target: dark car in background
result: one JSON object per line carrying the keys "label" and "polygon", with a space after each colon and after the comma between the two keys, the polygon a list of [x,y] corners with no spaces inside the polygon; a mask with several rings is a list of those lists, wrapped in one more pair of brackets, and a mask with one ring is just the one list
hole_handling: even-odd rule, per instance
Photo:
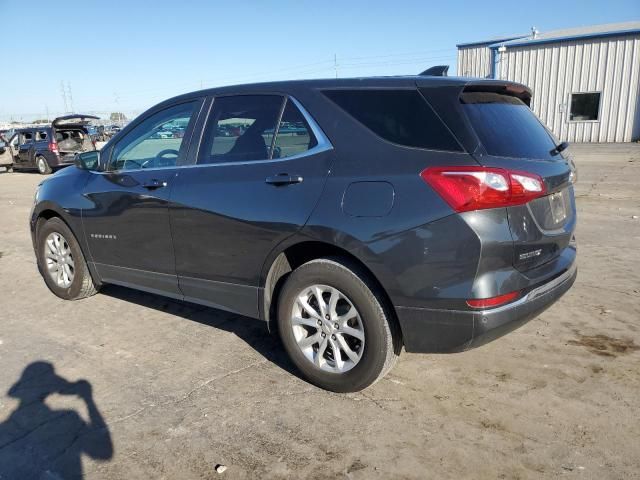
{"label": "dark car in background", "polygon": [[[226,310],[277,325],[285,350],[307,380],[326,389],[342,392],[364,389],[388,372],[403,347],[410,352],[457,352],[482,345],[522,325],[545,310],[570,288],[576,277],[574,170],[562,151],[529,107],[531,92],[525,86],[504,81],[420,76],[406,77],[281,82],[211,89],[170,99],[141,114],[100,151],[79,154],[76,165],[44,181],[38,189],[30,223],[39,270],[52,293],[69,300],[90,296],[108,282]],[[159,133],[178,123],[188,126],[179,139]]]}
{"label": "dark car in background", "polygon": [[52,121],[51,126],[40,126],[16,129],[8,140],[8,144],[11,151],[14,169],[36,169],[42,174],[48,174],[59,168],[72,165],[76,154],[88,151],[96,150],[94,142],[89,131],[89,121],[99,118],[91,115],[74,114],[60,117]]}

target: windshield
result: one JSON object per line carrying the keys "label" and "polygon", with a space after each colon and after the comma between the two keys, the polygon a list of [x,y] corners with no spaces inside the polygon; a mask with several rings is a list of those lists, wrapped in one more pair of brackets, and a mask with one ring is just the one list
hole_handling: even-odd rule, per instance
{"label": "windshield", "polygon": [[490,92],[464,92],[461,97],[464,110],[481,142],[489,155],[507,157],[558,160],[558,156],[554,157],[550,152],[556,146],[550,134],[526,104],[516,97]]}

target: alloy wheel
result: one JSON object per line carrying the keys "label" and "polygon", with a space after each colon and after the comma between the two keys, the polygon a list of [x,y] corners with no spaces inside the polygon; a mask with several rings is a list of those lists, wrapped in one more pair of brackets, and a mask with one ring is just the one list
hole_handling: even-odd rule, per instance
{"label": "alloy wheel", "polygon": [[351,301],[344,293],[333,287],[325,285],[313,285],[298,293],[291,314],[291,325],[296,342],[304,356],[318,368],[324,371],[336,373],[344,373],[355,367],[361,359],[364,351],[365,341],[364,327],[359,313]]}
{"label": "alloy wheel", "polygon": [[69,288],[73,281],[75,273],[75,265],[70,246],[65,238],[59,232],[52,232],[46,237],[44,248],[44,256],[48,273],[57,286],[64,288]]}

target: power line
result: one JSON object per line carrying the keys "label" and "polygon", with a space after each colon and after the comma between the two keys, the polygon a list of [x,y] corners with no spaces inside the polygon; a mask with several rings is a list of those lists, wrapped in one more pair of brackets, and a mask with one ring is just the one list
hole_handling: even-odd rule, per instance
{"label": "power line", "polygon": [[[293,77],[301,79],[306,76],[321,73],[338,78],[339,68],[351,71],[353,75],[380,75],[375,70],[379,68],[407,65],[415,65],[423,68],[418,64],[434,61],[450,60],[455,63],[454,49],[447,48],[364,56],[350,56],[342,57],[339,64],[337,60],[337,53],[334,53],[333,58],[284,67],[271,71],[267,71],[246,75],[237,75],[208,79],[192,80],[169,85],[122,92],[114,94],[115,102],[109,102],[106,96],[82,97],[82,104],[94,106],[94,102],[99,102],[103,105],[115,103],[116,109],[121,108],[119,100],[137,97],[148,97],[144,100],[145,104],[151,103],[155,97],[163,97],[181,92],[218,86],[256,81],[276,81],[286,77]],[[71,83],[67,81],[67,89],[61,80],[61,91],[65,112],[74,111]],[[445,52],[452,52],[452,55],[444,55]]]}

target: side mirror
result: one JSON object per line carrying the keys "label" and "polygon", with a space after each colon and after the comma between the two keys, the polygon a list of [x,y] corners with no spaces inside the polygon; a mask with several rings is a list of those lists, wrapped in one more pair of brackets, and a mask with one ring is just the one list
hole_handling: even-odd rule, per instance
{"label": "side mirror", "polygon": [[93,171],[97,171],[99,167],[99,151],[87,151],[89,152],[80,153],[75,156],[74,163],[77,168],[84,170]]}
{"label": "side mirror", "polygon": [[550,152],[551,155],[554,156],[565,150],[569,147],[569,143],[567,142],[562,142],[553,149]]}

